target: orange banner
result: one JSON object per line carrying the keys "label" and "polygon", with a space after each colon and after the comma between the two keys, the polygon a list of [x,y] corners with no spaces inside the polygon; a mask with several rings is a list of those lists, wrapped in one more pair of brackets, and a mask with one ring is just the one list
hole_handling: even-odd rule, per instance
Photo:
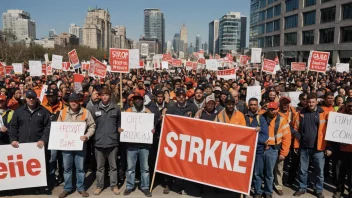
{"label": "orange banner", "polygon": [[165,174],[195,182],[227,190],[249,195],[254,164],[257,138],[257,134],[254,128],[245,127],[234,125],[183,117],[171,115],[165,115],[160,140],[156,167],[156,171]]}

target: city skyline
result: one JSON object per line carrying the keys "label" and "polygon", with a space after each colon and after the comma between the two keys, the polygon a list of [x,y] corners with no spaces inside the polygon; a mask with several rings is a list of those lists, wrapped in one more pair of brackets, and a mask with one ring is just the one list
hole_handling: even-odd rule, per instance
{"label": "city skyline", "polygon": [[[108,9],[110,13],[112,26],[123,25],[127,28],[127,37],[137,41],[144,32],[143,30],[144,26],[143,10],[147,8],[158,8],[164,13],[165,21],[165,42],[172,41],[174,34],[180,31],[184,23],[188,28],[188,44],[192,43],[198,32],[201,36],[207,40],[208,36],[208,27],[209,21],[218,19],[224,14],[230,11],[240,12],[245,16],[249,17],[249,3],[239,5],[232,0],[225,0],[214,9],[210,1],[195,2],[191,2],[182,0],[177,4],[171,5],[160,0],[139,1],[135,0],[130,1],[120,4],[106,0],[102,0],[98,2],[91,0],[74,2],[65,0],[58,2],[53,1],[49,3],[43,0],[32,2],[20,0],[2,2],[0,12],[3,13],[10,9],[16,9],[23,10],[31,14],[31,19],[36,22],[37,40],[48,36],[49,29],[55,29],[57,34],[68,32],[70,25],[74,23],[83,28],[87,12],[89,8],[96,8]],[[62,10],[63,15],[57,14],[52,14],[52,10]],[[188,6],[184,6],[186,2]],[[194,9],[198,7],[202,9]],[[232,4],[234,6],[228,6]],[[119,10],[116,12],[113,10]],[[2,29],[2,23],[0,23]]]}

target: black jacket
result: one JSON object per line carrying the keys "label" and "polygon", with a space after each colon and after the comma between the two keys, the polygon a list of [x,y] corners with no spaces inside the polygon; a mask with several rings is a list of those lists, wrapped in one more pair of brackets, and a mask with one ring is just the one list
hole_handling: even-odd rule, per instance
{"label": "black jacket", "polygon": [[12,119],[10,123],[10,142],[14,141],[18,141],[20,143],[25,143],[36,142],[40,140],[47,144],[48,144],[51,123],[50,116],[50,112],[42,106],[38,104],[32,113],[29,110],[27,105],[22,106],[15,111]]}
{"label": "black jacket", "polygon": [[188,112],[191,112],[191,117],[194,117],[196,113],[198,110],[197,106],[192,102],[188,101],[187,101],[185,106],[183,107],[179,106],[179,104],[177,103],[173,106],[167,109],[167,114],[169,114],[183,116],[189,117]]}
{"label": "black jacket", "polygon": [[105,148],[117,146],[119,145],[119,136],[118,129],[121,125],[121,112],[119,107],[115,104],[111,102],[107,108],[103,108],[102,103],[101,101],[97,106],[96,104],[91,112],[96,124],[96,126],[94,138],[94,144],[96,147],[100,147]]}

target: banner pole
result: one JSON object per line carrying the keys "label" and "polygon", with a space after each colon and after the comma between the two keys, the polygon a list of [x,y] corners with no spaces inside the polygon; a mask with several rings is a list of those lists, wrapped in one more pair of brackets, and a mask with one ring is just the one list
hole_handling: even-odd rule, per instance
{"label": "banner pole", "polygon": [[317,72],[315,85],[315,89],[317,89],[318,85],[317,87],[318,77],[319,72]]}
{"label": "banner pole", "polygon": [[154,171],[151,183],[150,188],[150,192],[152,192],[153,187],[155,179],[156,171]]}
{"label": "banner pole", "polygon": [[120,73],[120,104],[121,110],[123,108],[122,95],[122,73]]}

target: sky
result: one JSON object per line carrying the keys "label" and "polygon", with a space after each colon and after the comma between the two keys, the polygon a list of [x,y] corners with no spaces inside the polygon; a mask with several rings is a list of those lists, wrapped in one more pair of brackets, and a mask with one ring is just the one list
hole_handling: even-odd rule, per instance
{"label": "sky", "polygon": [[[36,33],[38,39],[48,36],[49,29],[56,29],[57,34],[67,32],[71,23],[74,23],[81,27],[83,26],[89,8],[100,8],[109,10],[112,26],[121,25],[126,27],[127,37],[137,41],[143,33],[144,19],[143,12],[145,8],[159,8],[164,13],[165,23],[165,41],[172,41],[174,34],[179,32],[184,22],[188,30],[188,43],[195,43],[196,33],[200,34],[203,43],[208,41],[209,22],[218,19],[225,14],[231,11],[236,12],[241,12],[241,15],[247,16],[247,30],[249,25],[250,0],[177,0],[175,1],[167,0],[77,0],[1,0],[0,13],[4,13],[9,9],[19,9],[30,13],[31,17],[36,23]],[[3,26],[1,17],[0,29]]]}

